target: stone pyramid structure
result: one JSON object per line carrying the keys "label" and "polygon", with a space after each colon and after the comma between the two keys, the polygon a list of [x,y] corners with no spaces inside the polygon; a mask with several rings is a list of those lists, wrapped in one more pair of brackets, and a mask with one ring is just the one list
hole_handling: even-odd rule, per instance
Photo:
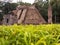
{"label": "stone pyramid structure", "polygon": [[[43,24],[43,23],[46,23],[46,21],[44,19],[41,14],[39,13],[39,11],[35,8],[35,6],[26,6],[24,5],[22,6],[20,5],[16,7],[16,10],[13,10],[10,14],[11,16],[9,16],[10,18],[7,19],[9,19],[7,22],[8,24],[15,24],[16,22],[17,24]],[[7,15],[4,16],[3,20],[4,20],[3,22],[3,24],[6,24],[6,22],[4,22],[5,20],[7,20],[6,17],[7,17]],[[11,18],[12,16],[13,18]],[[11,21],[12,19],[13,21]],[[14,19],[16,19],[14,20]],[[10,20],[10,21],[9,20]],[[15,21],[15,22],[14,22]],[[12,23],[11,23],[12,22]]]}

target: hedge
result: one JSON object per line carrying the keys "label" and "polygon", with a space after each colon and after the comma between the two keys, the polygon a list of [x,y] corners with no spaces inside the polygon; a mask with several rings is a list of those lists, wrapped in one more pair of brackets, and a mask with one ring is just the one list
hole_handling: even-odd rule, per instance
{"label": "hedge", "polygon": [[46,25],[16,25],[4,26],[5,25],[0,26],[0,45],[60,45],[60,24],[50,24]]}

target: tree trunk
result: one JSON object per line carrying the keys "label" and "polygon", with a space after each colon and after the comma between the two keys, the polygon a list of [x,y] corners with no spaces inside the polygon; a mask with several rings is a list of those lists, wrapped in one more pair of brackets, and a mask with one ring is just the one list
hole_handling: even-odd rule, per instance
{"label": "tree trunk", "polygon": [[48,23],[52,23],[52,8],[50,2],[50,0],[49,1],[48,12]]}

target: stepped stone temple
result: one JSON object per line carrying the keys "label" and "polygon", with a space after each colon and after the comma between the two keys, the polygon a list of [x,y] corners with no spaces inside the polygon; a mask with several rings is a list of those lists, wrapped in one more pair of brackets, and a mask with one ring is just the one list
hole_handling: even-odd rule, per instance
{"label": "stepped stone temple", "polygon": [[2,24],[4,25],[8,25],[19,24],[43,24],[47,23],[39,12],[35,7],[36,6],[27,6],[23,5],[23,6],[20,5],[15,8],[17,9],[12,11],[8,14],[3,16]]}

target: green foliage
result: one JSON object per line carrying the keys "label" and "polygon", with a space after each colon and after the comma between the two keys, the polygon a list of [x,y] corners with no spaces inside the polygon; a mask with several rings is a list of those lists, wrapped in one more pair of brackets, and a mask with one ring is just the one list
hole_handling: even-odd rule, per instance
{"label": "green foliage", "polygon": [[15,8],[19,5],[16,3],[12,3],[4,2],[0,2],[0,10],[2,10],[2,12],[0,12],[0,21],[2,21],[3,17],[3,15],[7,14],[11,11],[15,9],[17,9]]}
{"label": "green foliage", "polygon": [[17,9],[15,8],[19,5],[16,3],[8,3],[8,2],[3,6],[3,10],[2,8],[4,14],[7,14],[11,11],[15,9]]}
{"label": "green foliage", "polygon": [[[57,6],[58,8],[57,4],[57,0],[52,0],[51,3],[52,8],[53,12],[53,15],[58,15],[58,11],[57,8],[58,10]],[[58,3],[58,5],[59,5],[59,4]]]}
{"label": "green foliage", "polygon": [[4,19],[3,18],[3,14],[1,12],[0,14],[0,20]]}
{"label": "green foliage", "polygon": [[51,25],[50,24],[46,25],[21,25],[17,26],[19,25],[7,26],[2,25],[4,26],[0,26],[0,45],[60,45],[60,25],[58,25],[54,24],[56,25],[52,24]]}
{"label": "green foliage", "polygon": [[18,5],[17,3],[10,3],[10,7],[12,8],[9,9],[14,10],[15,10]]}
{"label": "green foliage", "polygon": [[[59,21],[60,16],[60,0],[51,0],[52,11],[53,13],[52,12],[53,16],[53,22],[56,23],[60,23],[60,19]],[[58,16],[59,18],[57,18]]]}
{"label": "green foliage", "polygon": [[20,2],[16,3],[12,3],[6,2],[8,3],[4,2],[2,3],[0,3],[0,9],[3,10],[3,14],[7,14],[11,11],[16,9],[16,8],[19,4],[22,5],[28,5],[26,6],[32,5],[30,3],[26,3]]}
{"label": "green foliage", "polygon": [[30,6],[32,4],[29,3],[24,2],[26,3],[23,2],[18,2],[18,4],[23,5]]}
{"label": "green foliage", "polygon": [[2,10],[3,6],[4,6],[5,2],[0,2],[0,22],[3,18],[3,14],[4,14]]}

